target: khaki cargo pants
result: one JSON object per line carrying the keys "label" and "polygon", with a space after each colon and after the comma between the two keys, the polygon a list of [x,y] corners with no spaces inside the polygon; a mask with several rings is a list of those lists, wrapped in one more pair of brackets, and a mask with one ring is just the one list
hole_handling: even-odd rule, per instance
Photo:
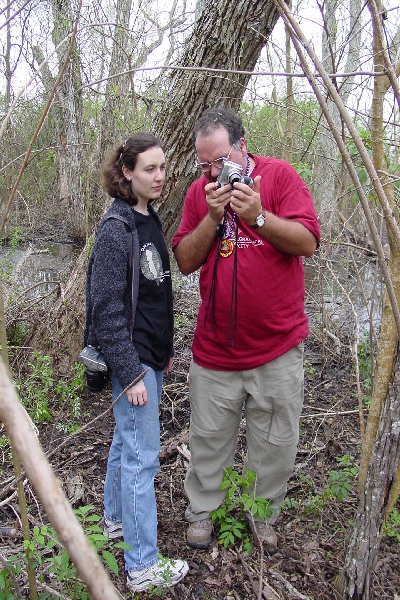
{"label": "khaki cargo pants", "polygon": [[[287,482],[293,471],[299,435],[299,422],[304,396],[303,342],[282,356],[260,367],[246,371],[228,372],[205,369],[192,362],[189,373],[191,414],[189,437],[191,457],[185,481],[185,490],[190,502],[185,515],[187,520],[192,522],[205,518],[222,503],[226,492],[219,490],[225,468],[233,466],[239,427],[243,414],[246,420],[247,453],[244,468],[256,471],[256,495],[273,501],[271,507],[278,509],[286,494]],[[269,522],[274,522],[278,515],[274,515]]]}

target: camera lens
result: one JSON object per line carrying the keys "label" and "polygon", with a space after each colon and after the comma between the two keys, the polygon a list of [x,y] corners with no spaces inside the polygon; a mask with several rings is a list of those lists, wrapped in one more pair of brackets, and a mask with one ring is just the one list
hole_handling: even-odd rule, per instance
{"label": "camera lens", "polygon": [[89,390],[95,393],[97,393],[103,390],[105,382],[105,378],[103,372],[96,372],[85,369],[86,380],[86,384]]}
{"label": "camera lens", "polygon": [[235,182],[240,182],[241,177],[239,173],[238,173],[232,172],[234,173],[230,173],[228,177],[229,182],[232,186]]}
{"label": "camera lens", "polygon": [[249,186],[249,187],[253,187],[253,179],[249,176],[243,176],[240,178],[240,182],[245,184]]}

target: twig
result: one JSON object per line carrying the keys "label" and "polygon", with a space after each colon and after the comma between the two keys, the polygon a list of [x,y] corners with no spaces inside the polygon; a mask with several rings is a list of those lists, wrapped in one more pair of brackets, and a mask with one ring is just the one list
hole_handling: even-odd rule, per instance
{"label": "twig", "polygon": [[[357,409],[352,410],[335,412],[322,412],[319,414],[315,414],[303,415],[302,414],[301,419],[305,419],[310,418],[310,419],[317,418],[321,418],[335,416],[340,416],[354,414],[359,414],[361,410]],[[321,411],[324,409],[319,409],[311,407],[308,408],[314,408],[312,409]],[[363,409],[364,412],[367,409]]]}
{"label": "twig", "polygon": [[263,575],[264,555],[264,547],[262,543],[260,545],[260,550],[261,554],[260,559],[260,563],[259,584],[259,593],[258,600],[261,600],[262,596],[263,586]]}
{"label": "twig", "polygon": [[144,371],[122,391],[106,410],[102,413],[93,419],[88,423],[67,437],[64,441],[51,451],[46,454],[46,457],[49,459],[57,452],[67,444],[72,438],[86,430],[90,427],[96,422],[110,412],[119,399],[125,394],[128,389],[140,381],[151,368],[148,368]]}
{"label": "twig", "polygon": [[[246,572],[249,581],[258,600],[261,600],[261,595],[259,594],[259,590],[253,580],[253,578],[248,566],[244,560],[243,556],[240,552],[239,557],[241,562]],[[261,588],[262,590],[262,586],[261,584]]]}
{"label": "twig", "polygon": [[19,294],[15,297],[15,301],[16,301],[23,296],[34,289],[43,285],[53,284],[61,288],[61,282],[56,280],[50,280],[48,281],[41,281],[34,284],[25,289]]}
{"label": "twig", "polygon": [[41,588],[42,588],[53,595],[62,600],[72,600],[65,595],[65,592],[60,593],[54,589],[44,583],[39,581],[38,583]]}
{"label": "twig", "polygon": [[293,598],[295,598],[301,600],[310,600],[310,598],[302,594],[290,583],[279,573],[276,571],[272,569],[269,570],[269,571],[273,577],[282,583],[289,592]]}
{"label": "twig", "polygon": [[[114,406],[117,402],[127,390],[141,380],[144,376],[150,369],[148,368],[142,373],[123,390],[105,411],[83,426],[71,434],[61,443],[51,451],[45,454],[47,459],[50,459],[52,456],[66,445],[67,445],[72,438],[79,435],[85,431],[90,427],[97,421],[102,418],[111,411]],[[21,474],[18,478],[13,478],[13,480],[9,483],[7,487],[2,490],[1,496],[4,497],[10,489],[11,489],[20,481],[25,478],[25,473],[23,470]],[[9,503],[9,498],[4,503]],[[3,504],[3,503],[0,503],[0,507]]]}

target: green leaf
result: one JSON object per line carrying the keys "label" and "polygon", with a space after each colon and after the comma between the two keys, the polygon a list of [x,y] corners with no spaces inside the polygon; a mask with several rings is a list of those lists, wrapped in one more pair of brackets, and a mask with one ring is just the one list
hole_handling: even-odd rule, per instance
{"label": "green leaf", "polygon": [[102,542],[106,539],[104,535],[101,533],[93,533],[88,536],[90,540],[94,541],[98,541]]}
{"label": "green leaf", "polygon": [[96,522],[100,521],[102,517],[101,517],[98,515],[90,515],[86,517],[85,516],[85,521],[88,522]]}
{"label": "green leaf", "polygon": [[87,527],[86,530],[87,532],[100,533],[98,534],[102,533],[103,529],[97,525],[95,524]]}
{"label": "green leaf", "polygon": [[113,545],[114,549],[115,548],[126,550],[131,550],[133,549],[131,545],[125,542],[121,541],[114,544]]}
{"label": "green leaf", "polygon": [[70,558],[67,552],[65,551],[63,551],[61,557],[61,566],[65,569],[66,569],[70,561]]}
{"label": "green leaf", "polygon": [[102,556],[109,569],[116,575],[118,575],[118,564],[114,556],[111,552],[105,550],[103,551],[102,552]]}
{"label": "green leaf", "polygon": [[229,488],[231,485],[231,481],[227,480],[225,480],[220,484],[219,489],[222,490]]}

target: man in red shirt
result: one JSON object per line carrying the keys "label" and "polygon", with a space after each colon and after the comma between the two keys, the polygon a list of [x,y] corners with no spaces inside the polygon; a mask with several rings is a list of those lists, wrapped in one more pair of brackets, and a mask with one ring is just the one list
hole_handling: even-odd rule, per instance
{"label": "man in red shirt", "polygon": [[293,471],[298,439],[299,422],[303,401],[303,340],[309,333],[307,316],[304,311],[304,277],[302,256],[312,256],[319,243],[320,227],[309,190],[295,170],[286,161],[248,154],[241,118],[230,110],[215,108],[206,110],[196,123],[193,135],[202,176],[191,185],[186,195],[181,223],[173,241],[173,248],[181,273],[188,275],[201,267],[200,286],[201,302],[192,346],[193,358],[190,368],[190,401],[191,405],[190,438],[191,459],[185,482],[185,490],[189,499],[186,517],[190,524],[187,534],[188,546],[207,549],[212,539],[212,522],[209,514],[223,502],[225,492],[219,489],[226,468],[233,466],[237,437],[243,409],[246,417],[247,454],[245,468],[257,472],[255,494],[270,501],[275,514],[265,521],[250,520],[253,533],[272,555],[277,549],[277,536],[272,524],[276,521],[279,508],[286,494],[287,482]]}

